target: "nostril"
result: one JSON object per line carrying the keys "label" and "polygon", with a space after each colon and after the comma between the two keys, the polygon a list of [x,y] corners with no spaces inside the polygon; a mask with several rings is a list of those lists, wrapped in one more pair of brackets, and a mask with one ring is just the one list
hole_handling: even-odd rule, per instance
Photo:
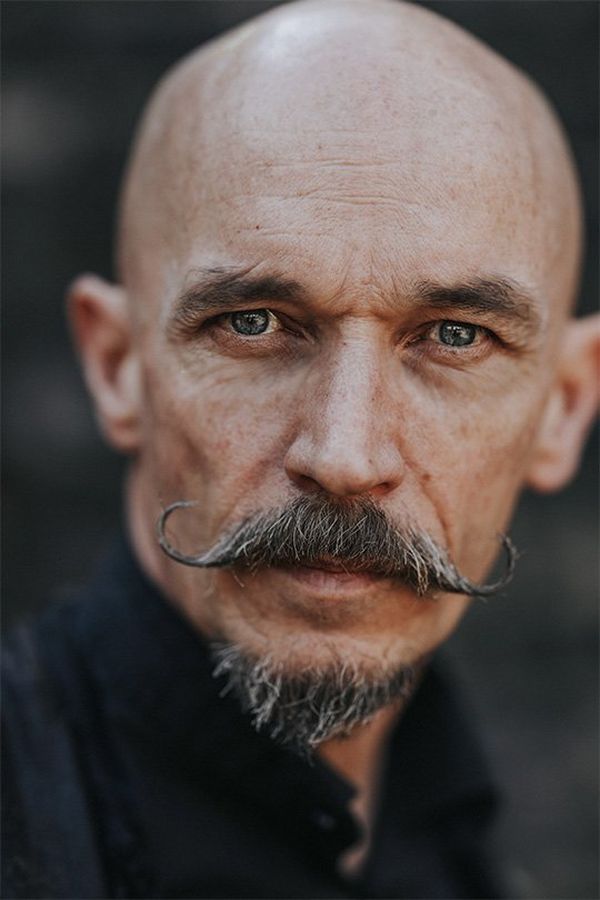
{"label": "nostril", "polygon": [[294,485],[302,490],[303,492],[308,493],[320,492],[322,489],[317,480],[316,480],[310,476],[297,472],[297,473],[288,471],[288,476]]}

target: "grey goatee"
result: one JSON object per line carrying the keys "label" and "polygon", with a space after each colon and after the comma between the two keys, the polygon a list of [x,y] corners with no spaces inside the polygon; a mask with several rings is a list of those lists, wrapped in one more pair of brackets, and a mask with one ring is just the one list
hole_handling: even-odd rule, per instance
{"label": "grey goatee", "polygon": [[244,710],[250,714],[254,727],[303,756],[309,756],[318,745],[334,737],[347,737],[357,725],[366,723],[382,708],[394,702],[408,699],[413,689],[416,669],[412,667],[402,667],[389,674],[366,673],[355,663],[338,661],[325,667],[315,667],[296,673],[286,671],[283,665],[268,658],[260,659],[249,656],[233,644],[215,643],[212,648],[215,661],[214,677],[226,679],[222,694],[234,692]]}

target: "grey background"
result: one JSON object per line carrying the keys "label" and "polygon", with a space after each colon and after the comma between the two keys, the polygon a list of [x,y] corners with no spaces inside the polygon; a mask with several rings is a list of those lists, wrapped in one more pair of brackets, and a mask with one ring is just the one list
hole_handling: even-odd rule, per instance
{"label": "grey background", "polygon": [[[3,168],[4,202],[3,257],[4,337],[4,617],[9,623],[52,602],[54,590],[80,581],[119,523],[121,462],[99,441],[62,318],[65,285],[78,271],[91,270],[110,277],[113,210],[118,182],[134,121],[151,87],[168,65],[205,39],[273,4],[254,2],[146,2],[73,2],[6,0],[3,5]],[[558,497],[524,496],[513,533],[523,553],[515,582],[505,596],[475,607],[448,648],[466,688],[506,798],[497,838],[515,898],[595,898],[599,895],[597,875],[597,439],[592,439],[576,482]],[[597,293],[598,3],[537,0],[424,3],[464,25],[530,73],[554,100],[571,136],[584,184],[589,242],[580,308],[593,310]]]}

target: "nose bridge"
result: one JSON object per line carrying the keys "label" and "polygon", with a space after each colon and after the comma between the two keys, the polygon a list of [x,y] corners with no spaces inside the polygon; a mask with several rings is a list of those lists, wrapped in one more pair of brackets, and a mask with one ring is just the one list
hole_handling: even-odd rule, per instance
{"label": "nose bridge", "polygon": [[324,441],[349,446],[366,447],[375,442],[381,421],[381,414],[385,391],[383,366],[373,349],[347,341],[333,357],[324,374],[321,387],[322,404],[316,425]]}
{"label": "nose bridge", "polygon": [[373,340],[343,340],[326,358],[326,363],[312,373],[314,380],[303,401],[300,428],[289,456],[290,471],[318,483],[321,488],[332,494],[352,495],[392,488],[401,479],[402,464],[399,449],[394,440],[391,422],[385,362]]}

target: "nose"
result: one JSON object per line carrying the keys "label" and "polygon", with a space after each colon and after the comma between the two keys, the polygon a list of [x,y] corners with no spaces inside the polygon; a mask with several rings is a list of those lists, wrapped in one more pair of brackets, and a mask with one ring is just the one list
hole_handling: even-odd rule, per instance
{"label": "nose", "polygon": [[285,457],[285,470],[291,481],[304,490],[317,489],[338,497],[365,495],[380,497],[394,490],[403,481],[404,465],[394,426],[393,404],[384,374],[375,354],[371,358],[365,353],[359,356],[347,348],[320,373],[315,376],[300,402],[297,415],[298,429]]}

